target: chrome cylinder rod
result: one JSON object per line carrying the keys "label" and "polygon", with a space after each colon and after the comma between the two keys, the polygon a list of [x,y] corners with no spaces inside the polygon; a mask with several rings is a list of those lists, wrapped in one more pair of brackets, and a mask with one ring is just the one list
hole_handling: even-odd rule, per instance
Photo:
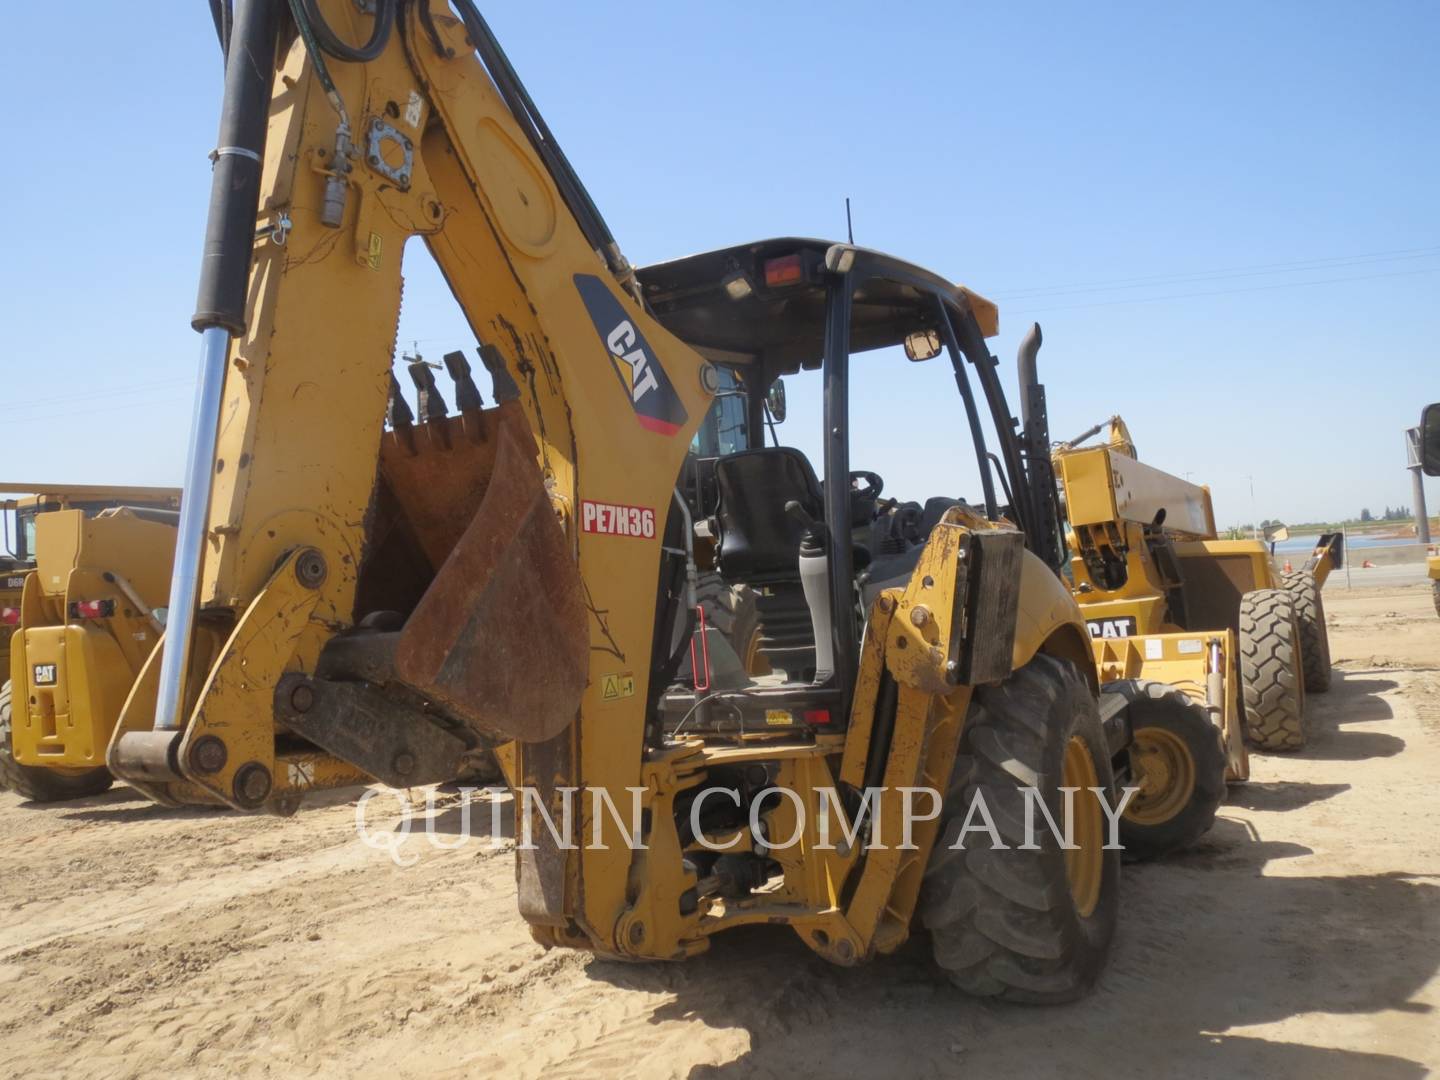
{"label": "chrome cylinder rod", "polygon": [[161,662],[154,729],[174,730],[183,727],[184,682],[193,634],[210,499],[211,474],[231,335],[222,327],[213,327],[203,330],[201,367],[193,414]]}

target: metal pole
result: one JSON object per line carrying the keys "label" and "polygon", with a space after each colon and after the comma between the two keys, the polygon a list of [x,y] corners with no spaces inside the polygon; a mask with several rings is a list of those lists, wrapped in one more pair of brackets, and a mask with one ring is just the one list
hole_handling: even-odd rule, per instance
{"label": "metal pole", "polygon": [[1351,570],[1350,545],[1348,539],[1348,531],[1342,522],[1342,540],[1345,556],[1344,561],[1347,585],[1347,590],[1353,588],[1351,576]]}
{"label": "metal pole", "polygon": [[1412,496],[1418,543],[1427,545],[1431,543],[1431,539],[1421,463],[1421,437],[1419,427],[1408,429],[1406,433],[1407,453],[1407,462],[1412,478]]}
{"label": "metal pole", "polygon": [[1422,472],[1419,468],[1411,469],[1414,507],[1416,522],[1418,543],[1427,545],[1432,542]]}
{"label": "metal pole", "polygon": [[1252,505],[1252,539],[1259,539],[1258,517],[1256,511],[1255,494],[1253,480],[1253,475],[1246,475],[1249,482],[1250,494]]}

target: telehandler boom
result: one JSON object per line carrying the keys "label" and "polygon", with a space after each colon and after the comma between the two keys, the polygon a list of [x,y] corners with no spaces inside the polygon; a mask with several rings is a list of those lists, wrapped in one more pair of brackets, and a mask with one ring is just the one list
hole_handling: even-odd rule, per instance
{"label": "telehandler boom", "polygon": [[[113,770],[156,798],[256,809],[314,788],[370,778],[401,786],[452,777],[466,757],[513,740],[519,907],[538,941],[638,959],[688,957],[726,928],[756,923],[789,925],[822,956],[845,965],[899,948],[918,918],[951,980],[974,993],[1037,1001],[1072,999],[1097,977],[1115,927],[1119,861],[1104,828],[1128,736],[1123,708],[1101,714],[1084,621],[1058,575],[1063,550],[1039,386],[1025,385],[1025,425],[1011,418],[985,338],[998,329],[994,305],[922,268],[848,244],[789,238],[742,245],[636,271],[628,264],[471,0],[378,0],[367,15],[347,0],[239,0],[229,20],[225,96],[198,310],[203,355],[165,641],[135,684],[108,752]],[[901,345],[912,360],[948,360],[982,476],[973,504],[950,492],[882,551],[857,541],[875,507],[849,460],[849,367],[866,351]],[[826,436],[820,476],[797,450],[756,445],[717,464],[714,527],[703,536],[679,490],[686,448],[722,383],[721,365],[742,389],[757,431],[768,390],[784,373],[822,371]],[[470,322],[498,402],[485,408],[465,357],[453,357],[458,417],[427,389],[418,418],[400,401],[390,369],[401,295],[401,251],[421,236]],[[707,651],[694,586],[702,542],[722,577],[800,615],[766,675],[725,672]],[[1031,792],[1058,827],[1025,846]],[[977,801],[987,805],[994,843],[964,844]],[[697,644],[688,682],[676,673]]]}

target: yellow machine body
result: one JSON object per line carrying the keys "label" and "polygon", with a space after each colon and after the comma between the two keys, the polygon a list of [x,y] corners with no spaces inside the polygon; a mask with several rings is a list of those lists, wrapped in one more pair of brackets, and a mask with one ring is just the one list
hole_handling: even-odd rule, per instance
{"label": "yellow machine body", "polygon": [[134,679],[159,639],[162,624],[155,610],[166,603],[175,533],[175,525],[145,517],[144,512],[122,507],[89,518],[79,509],[40,513],[35,519],[36,569],[26,576],[9,671],[12,688],[12,744],[15,761],[24,766],[85,770],[104,766],[108,743]]}
{"label": "yellow machine body", "polygon": [[[296,744],[275,712],[285,706],[298,726],[310,701],[278,692],[312,677],[378,590],[405,584],[366,576],[368,564],[403,543],[416,580],[396,664],[419,672],[435,655],[412,626],[448,627],[471,557],[505,568],[532,556],[505,548],[511,526],[549,537],[520,495],[538,491],[564,551],[533,584],[554,586],[554,604],[523,593],[485,642],[514,669],[560,680],[571,657],[563,641],[547,670],[509,640],[539,627],[545,642],[570,633],[564,583],[574,577],[581,676],[572,711],[558,731],[525,731],[526,717],[499,714],[490,723],[510,776],[540,797],[520,803],[518,828],[537,841],[517,854],[519,907],[538,940],[634,958],[677,958],[704,950],[712,933],[749,922],[791,925],[820,954],[843,964],[897,948],[906,938],[937,822],[918,822],[914,850],[862,851],[820,846],[821,790],[864,778],[883,671],[899,686],[894,730],[882,768],[889,801],[906,785],[945,788],[972,687],[955,681],[953,646],[967,631],[956,611],[970,551],[1019,536],[1011,526],[953,508],[934,530],[908,583],[874,599],[845,733],[807,732],[781,711],[767,729],[718,743],[695,737],[646,748],[662,533],[689,443],[712,401],[710,361],[664,327],[590,244],[448,9],[440,2],[405,4],[397,32],[373,62],[332,65],[336,86],[362,131],[381,123],[410,154],[404,186],[362,160],[349,175],[349,208],[339,229],[323,225],[318,210],[336,139],[336,116],[300,40],[281,50],[262,177],[261,225],[286,215],[292,226],[284,246],[260,242],[252,263],[248,328],[232,341],[211,478],[198,631],[192,644],[173,776],[126,760],[127,736],[162,733],[155,720],[159,649],[137,678],[109,747],[112,770],[161,802],[221,802],[243,810],[371,777],[352,760]],[[411,237],[423,238],[477,337],[520,392],[500,405],[385,431],[391,363],[402,288],[401,255]],[[750,763],[771,769],[771,783],[796,795],[765,812],[772,835],[802,829],[801,843],[775,853],[784,881],[760,895],[681,902],[697,885],[676,826],[676,803],[717,769]],[[1011,667],[1045,650],[1092,669],[1081,612],[1054,571],[1014,543],[1018,595]],[[627,828],[584,796],[598,791],[626,812],[636,791],[650,826],[643,850],[626,847]],[[367,25],[349,0],[321,0],[326,19],[359,41]],[[579,791],[567,849],[541,819],[561,820],[564,790]],[[987,333],[996,332],[994,305],[959,289],[954,294]],[[646,405],[657,379],[669,388],[663,416]],[[593,304],[615,313],[612,330],[598,326]],[[228,752],[206,759],[218,739]]]}
{"label": "yellow machine body", "polygon": [[[1210,491],[1137,461],[1129,430],[1119,417],[1111,418],[1106,445],[1083,448],[1061,447],[1054,456],[1064,496],[1073,552],[1070,565],[1075,595],[1086,620],[1102,684],[1121,679],[1144,679],[1171,684],[1206,707],[1223,736],[1231,780],[1248,778],[1248,759],[1242,735],[1238,683],[1235,672],[1240,596],[1273,581],[1268,554],[1260,541],[1218,541]],[[1171,621],[1174,610],[1184,610],[1187,627]]]}
{"label": "yellow machine body", "polygon": [[21,497],[0,499],[0,512],[13,514],[16,528],[10,555],[0,554],[0,676],[10,672],[10,640],[18,625],[25,575],[34,567],[36,521],[39,514],[58,510],[79,509],[93,515],[103,510],[123,505],[145,508],[172,510],[178,508],[180,497],[179,489],[162,487],[64,484],[0,481],[0,495],[17,495]]}

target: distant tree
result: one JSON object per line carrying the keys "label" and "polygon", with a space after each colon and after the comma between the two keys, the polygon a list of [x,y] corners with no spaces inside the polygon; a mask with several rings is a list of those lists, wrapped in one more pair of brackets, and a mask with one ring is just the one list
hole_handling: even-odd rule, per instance
{"label": "distant tree", "polygon": [[1374,520],[1372,513],[1368,508],[1363,508],[1360,515],[1360,522],[1370,522]]}

